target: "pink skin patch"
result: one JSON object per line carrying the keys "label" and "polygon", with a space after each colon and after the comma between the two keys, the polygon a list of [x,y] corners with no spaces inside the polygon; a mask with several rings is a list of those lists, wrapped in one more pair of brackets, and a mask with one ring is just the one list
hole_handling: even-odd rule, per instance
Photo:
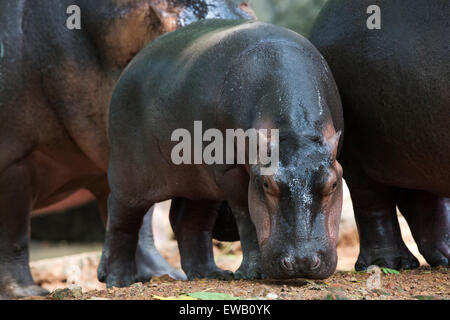
{"label": "pink skin patch", "polygon": [[80,190],[63,200],[59,202],[44,208],[37,209],[32,211],[32,216],[57,212],[62,212],[85,204],[91,201],[95,200],[95,198],[89,191],[85,190]]}

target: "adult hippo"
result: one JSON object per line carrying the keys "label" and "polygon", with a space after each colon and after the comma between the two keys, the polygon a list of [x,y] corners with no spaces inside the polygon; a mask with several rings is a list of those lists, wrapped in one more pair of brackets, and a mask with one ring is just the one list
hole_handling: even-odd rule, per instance
{"label": "adult hippo", "polygon": [[[450,58],[448,45],[450,6],[449,0],[424,0],[418,1],[396,0],[361,0],[357,1],[331,0],[325,6],[313,28],[310,38],[327,60],[336,79],[343,101],[346,135],[341,157],[347,182],[351,193],[360,239],[360,254],[355,266],[356,270],[362,270],[373,264],[393,268],[413,268],[419,265],[418,260],[409,251],[402,240],[396,210],[396,205],[407,220],[420,252],[431,266],[448,266],[450,254]],[[376,4],[380,10],[381,29],[368,29],[365,22],[376,23],[370,16],[377,19],[375,8],[367,8]]]}
{"label": "adult hippo", "polygon": [[[336,158],[343,123],[340,98],[333,78],[322,56],[306,39],[292,31],[266,23],[228,20],[205,20],[165,35],[152,42],[135,57],[119,79],[111,100],[109,130],[111,149],[108,178],[111,191],[108,201],[108,225],[98,278],[109,286],[125,286],[142,279],[137,274],[134,252],[137,245],[139,229],[145,212],[156,202],[174,198],[186,199],[186,206],[182,210],[184,223],[177,224],[182,230],[176,230],[182,258],[182,266],[194,274],[215,269],[211,246],[202,244],[210,242],[214,223],[210,223],[223,201],[227,200],[237,223],[244,253],[243,273],[252,272],[249,267],[262,263],[264,273],[273,278],[291,278],[298,277],[325,278],[334,272],[337,260],[336,245],[342,201],[342,170]],[[268,142],[279,149],[278,169],[268,174],[261,162],[252,162],[250,143],[239,144],[233,140],[227,140],[227,147],[219,144],[213,153],[218,157],[217,161],[201,162],[202,150],[213,139],[211,135],[193,149],[175,152],[180,132],[198,137],[199,121],[206,134],[227,136],[230,130],[257,130],[260,136],[258,147],[262,148]],[[173,155],[182,154],[186,162],[179,162]],[[279,139],[272,133],[272,129],[279,129]],[[189,229],[202,224],[202,229]],[[189,164],[192,155],[196,164]]]}
{"label": "adult hippo", "polygon": [[[106,198],[109,191],[106,176],[109,154],[107,124],[110,95],[117,80],[124,67],[143,46],[161,34],[200,19],[213,17],[232,18],[249,18],[248,14],[233,5],[228,0],[208,1],[169,0],[165,1],[137,0],[50,0],[39,2],[28,0],[0,1],[0,228],[0,297],[17,297],[44,294],[44,290],[33,283],[28,264],[29,219],[31,211],[53,204],[81,189],[86,189],[95,195],[106,219]],[[142,233],[138,253],[140,272],[148,277],[156,273],[168,273],[175,277],[184,277],[181,273],[171,269],[154,248],[151,232],[151,218],[147,218],[147,223]],[[77,5],[81,11],[81,30],[70,30],[66,27],[67,9],[72,5]]]}

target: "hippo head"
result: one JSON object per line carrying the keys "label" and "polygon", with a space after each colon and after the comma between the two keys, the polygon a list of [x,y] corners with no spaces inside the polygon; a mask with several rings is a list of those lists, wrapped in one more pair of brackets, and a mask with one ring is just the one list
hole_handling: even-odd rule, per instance
{"label": "hippo head", "polygon": [[296,134],[281,136],[279,142],[279,166],[272,175],[262,175],[258,165],[250,168],[249,201],[250,215],[256,227],[262,258],[263,269],[270,277],[278,279],[304,277],[321,279],[330,276],[335,270],[337,262],[336,250],[339,224],[342,205],[342,168],[336,159],[340,135],[329,122],[320,134],[316,134],[300,136]]}
{"label": "hippo head", "polygon": [[[342,108],[337,86],[326,62],[317,50],[306,39],[283,28],[276,29],[272,26],[257,22],[251,30],[256,34],[263,34],[265,39],[240,55],[229,68],[222,96],[221,108],[233,108],[247,127],[257,129],[260,135],[265,133],[265,142],[259,139],[259,149],[269,150],[268,145],[276,146],[279,160],[248,162],[246,169],[249,175],[248,204],[250,215],[256,230],[262,257],[262,268],[270,278],[326,278],[334,272],[337,264],[337,252],[336,248],[342,203],[342,168],[336,159],[343,125]],[[270,163],[268,173],[262,163]],[[277,163],[277,168],[273,169],[272,161]],[[272,135],[272,129],[278,130],[277,134]]]}

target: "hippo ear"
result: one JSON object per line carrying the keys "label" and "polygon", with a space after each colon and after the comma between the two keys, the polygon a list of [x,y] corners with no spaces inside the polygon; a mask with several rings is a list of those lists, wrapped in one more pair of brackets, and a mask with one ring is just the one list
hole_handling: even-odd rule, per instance
{"label": "hippo ear", "polygon": [[254,11],[247,2],[241,2],[239,6],[239,9],[246,13],[250,18],[254,20],[258,20],[258,19]]}
{"label": "hippo ear", "polygon": [[161,27],[161,32],[163,33],[170,32],[176,30],[179,26],[179,16],[174,9],[170,8],[167,0],[161,0],[154,3],[150,3],[150,7],[159,20]]}
{"label": "hippo ear", "polygon": [[339,131],[332,136],[328,141],[329,146],[330,145],[332,152],[332,159],[336,159],[337,154],[339,145],[339,143],[342,132],[340,129]]}

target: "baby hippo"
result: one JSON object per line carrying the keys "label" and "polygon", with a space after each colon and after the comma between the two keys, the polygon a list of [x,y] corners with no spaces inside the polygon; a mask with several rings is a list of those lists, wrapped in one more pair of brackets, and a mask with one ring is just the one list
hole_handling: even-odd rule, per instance
{"label": "baby hippo", "polygon": [[337,261],[336,248],[342,201],[342,168],[336,160],[343,124],[340,99],[334,79],[321,55],[305,38],[287,29],[255,21],[206,20],[162,36],[151,43],[134,58],[122,75],[115,89],[111,102],[109,130],[111,152],[108,175],[111,191],[108,201],[108,225],[98,277],[109,286],[127,286],[136,281],[147,281],[137,277],[135,257],[139,229],[146,211],[154,204],[169,199],[176,199],[175,230],[179,244],[183,268],[190,277],[206,276],[228,278],[231,274],[218,269],[213,260],[211,241],[215,220],[225,200],[235,219],[243,250],[243,262],[237,273],[240,278],[260,277],[263,271],[270,278],[283,279],[301,277],[326,278],[334,272]]}

